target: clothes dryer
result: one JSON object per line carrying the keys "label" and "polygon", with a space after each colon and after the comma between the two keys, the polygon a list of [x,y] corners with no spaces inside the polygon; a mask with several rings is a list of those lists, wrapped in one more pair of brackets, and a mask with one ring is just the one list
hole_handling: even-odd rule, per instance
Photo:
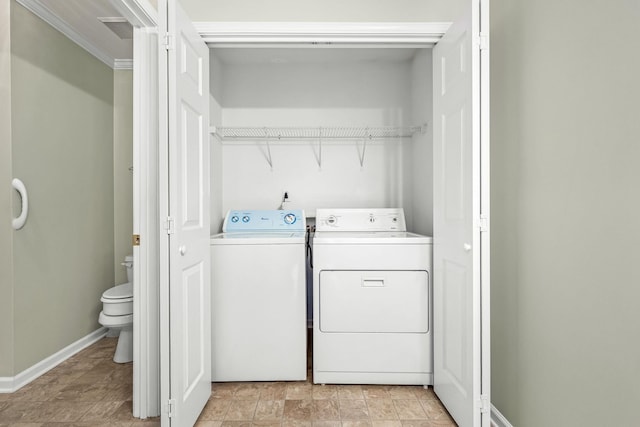
{"label": "clothes dryer", "polygon": [[315,383],[389,384],[433,384],[432,337],[432,288],[431,284],[432,238],[407,232],[403,209],[318,209],[316,216],[316,232],[313,244],[314,254],[314,284],[313,378]]}

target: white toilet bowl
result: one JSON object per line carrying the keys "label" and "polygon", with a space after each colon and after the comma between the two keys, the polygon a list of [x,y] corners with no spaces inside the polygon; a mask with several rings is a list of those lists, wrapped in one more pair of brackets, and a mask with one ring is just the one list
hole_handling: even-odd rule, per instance
{"label": "white toilet bowl", "polygon": [[127,272],[128,282],[114,287],[107,290],[103,293],[101,300],[103,304],[103,309],[99,316],[99,323],[105,327],[115,331],[119,330],[119,337],[117,346],[113,360],[117,363],[127,363],[133,361],[133,293],[132,278],[133,256],[126,256],[124,264],[127,268]]}

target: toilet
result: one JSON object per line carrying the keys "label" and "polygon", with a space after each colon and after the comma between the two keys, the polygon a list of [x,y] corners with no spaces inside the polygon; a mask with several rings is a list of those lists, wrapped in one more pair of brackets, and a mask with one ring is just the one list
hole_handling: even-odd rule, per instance
{"label": "toilet", "polygon": [[115,286],[105,291],[102,296],[103,309],[99,316],[99,323],[105,327],[109,328],[113,331],[120,331],[116,350],[113,359],[117,363],[127,363],[133,361],[133,279],[132,275],[133,269],[133,256],[126,256],[122,265],[126,267],[127,271],[127,283]]}

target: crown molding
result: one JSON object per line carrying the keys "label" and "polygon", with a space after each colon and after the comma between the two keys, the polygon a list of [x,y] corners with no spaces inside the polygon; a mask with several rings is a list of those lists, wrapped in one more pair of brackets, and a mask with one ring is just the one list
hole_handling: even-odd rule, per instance
{"label": "crown molding", "polygon": [[451,24],[447,22],[338,22],[194,22],[194,26],[206,43],[213,47],[221,47],[240,44],[249,45],[279,44],[302,45],[366,45],[394,46],[403,45],[419,47],[429,47],[437,43]]}
{"label": "crown molding", "polygon": [[133,68],[133,60],[131,59],[116,59],[114,60],[113,69],[116,70],[132,70]]}
{"label": "crown molding", "polygon": [[76,31],[63,20],[57,16],[39,0],[16,0],[20,4],[57,30],[59,31],[88,52],[111,68],[114,68],[114,59],[85,38],[85,37]]}
{"label": "crown molding", "polygon": [[158,20],[158,16],[157,12],[148,0],[111,0],[111,4],[135,27],[153,27],[157,26]]}

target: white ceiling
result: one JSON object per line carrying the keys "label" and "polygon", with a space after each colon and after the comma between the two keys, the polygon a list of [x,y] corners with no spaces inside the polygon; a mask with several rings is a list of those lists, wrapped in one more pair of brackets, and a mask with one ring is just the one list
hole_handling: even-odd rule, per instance
{"label": "white ceiling", "polygon": [[291,63],[302,62],[306,63],[357,62],[374,62],[378,61],[389,62],[400,62],[412,59],[418,49],[413,48],[311,48],[216,48],[210,49],[220,60],[224,64],[248,64],[271,63]]}
{"label": "white ceiling", "polygon": [[104,62],[113,67],[119,62],[131,61],[133,57],[133,43],[131,39],[122,39],[112,31],[102,22],[97,18],[117,18],[122,16],[108,0],[18,0],[20,3],[93,54]]}

